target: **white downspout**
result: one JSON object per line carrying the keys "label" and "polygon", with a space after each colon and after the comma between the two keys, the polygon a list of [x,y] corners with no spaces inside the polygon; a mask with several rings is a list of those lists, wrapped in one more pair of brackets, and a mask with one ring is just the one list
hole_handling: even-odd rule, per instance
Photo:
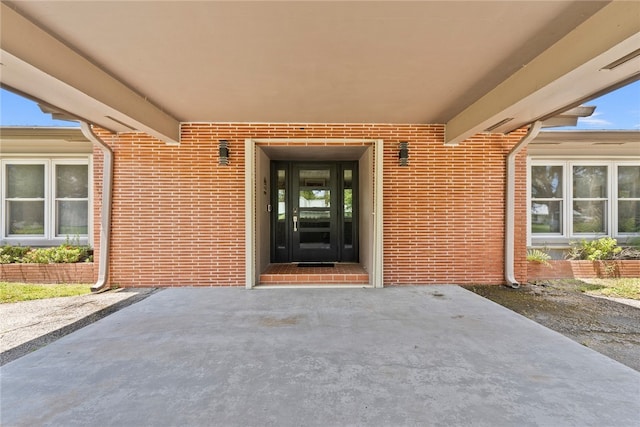
{"label": "white downspout", "polygon": [[98,266],[98,275],[97,282],[90,288],[94,292],[101,292],[108,289],[108,279],[111,221],[111,206],[113,175],[113,152],[110,146],[98,137],[93,131],[87,122],[81,121],[81,129],[84,136],[103,152],[103,170],[102,193],[102,198],[100,220],[100,244]]}
{"label": "white downspout", "polygon": [[542,121],[536,121],[530,126],[526,135],[512,148],[507,157],[506,170],[505,230],[505,278],[507,285],[513,288],[519,288],[520,285],[515,278],[515,246],[514,242],[515,226],[515,159],[518,153],[530,143],[538,134],[542,126]]}

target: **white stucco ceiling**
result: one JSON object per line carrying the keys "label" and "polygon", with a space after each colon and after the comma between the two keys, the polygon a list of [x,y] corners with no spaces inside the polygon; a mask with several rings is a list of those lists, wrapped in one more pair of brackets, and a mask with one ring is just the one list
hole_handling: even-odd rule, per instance
{"label": "white stucco ceiling", "polygon": [[[633,65],[604,77],[591,78],[601,67],[638,47],[638,30],[633,28],[633,12],[640,19],[640,7],[629,6],[622,12],[600,1],[571,1],[279,2],[179,2],[175,1],[99,2],[2,2],[2,85],[114,130],[131,128],[146,131],[168,141],[177,140],[179,122],[417,123],[446,123],[449,142],[456,142],[505,118],[514,118],[497,131],[506,131],[575,103],[599,91],[633,77]],[[601,30],[593,40],[584,36]],[[530,65],[535,73],[526,73]]]}

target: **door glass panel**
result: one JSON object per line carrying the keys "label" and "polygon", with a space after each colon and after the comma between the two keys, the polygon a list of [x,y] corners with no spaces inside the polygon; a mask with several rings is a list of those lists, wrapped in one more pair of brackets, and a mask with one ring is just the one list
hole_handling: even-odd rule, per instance
{"label": "door glass panel", "polygon": [[299,172],[299,187],[318,188],[329,188],[330,182],[330,169],[301,169]]}
{"label": "door glass panel", "polygon": [[275,235],[276,247],[282,249],[286,248],[286,181],[286,170],[280,168],[277,172],[277,200],[276,213],[277,217]]}
{"label": "door glass panel", "polygon": [[330,231],[312,232],[304,232],[300,231],[300,249],[331,249],[330,240]]}
{"label": "door glass panel", "polygon": [[299,208],[329,208],[331,196],[330,183],[330,169],[304,169],[299,171]]}
{"label": "door glass panel", "polygon": [[343,225],[344,247],[349,248],[353,247],[353,171],[345,168],[343,176],[344,180],[343,203]]}
{"label": "door glass panel", "polygon": [[306,211],[300,211],[300,228],[329,228],[331,224],[331,212],[328,210],[320,210]]}
{"label": "door glass panel", "polygon": [[300,208],[330,208],[330,190],[301,189],[299,195],[299,204]]}

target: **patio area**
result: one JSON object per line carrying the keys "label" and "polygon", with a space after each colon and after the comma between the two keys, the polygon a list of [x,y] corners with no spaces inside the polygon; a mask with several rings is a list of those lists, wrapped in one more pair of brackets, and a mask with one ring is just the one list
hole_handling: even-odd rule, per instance
{"label": "patio area", "polygon": [[373,289],[299,289],[247,290],[236,288],[166,288],[135,304],[2,367],[1,423],[7,426],[46,425],[223,425],[227,426],[302,425],[334,426],[353,425],[606,426],[638,426],[640,373],[458,286],[426,286]]}

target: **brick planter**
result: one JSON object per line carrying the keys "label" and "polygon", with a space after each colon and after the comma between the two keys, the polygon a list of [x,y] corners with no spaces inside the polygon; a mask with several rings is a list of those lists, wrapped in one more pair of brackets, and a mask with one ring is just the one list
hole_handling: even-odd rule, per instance
{"label": "brick planter", "polygon": [[531,281],[549,279],[594,278],[619,277],[640,277],[640,260],[604,261],[549,260],[550,266],[546,266],[536,262],[529,261],[527,264],[527,280]]}
{"label": "brick planter", "polygon": [[94,263],[88,262],[83,263],[59,264],[0,264],[0,281],[34,283],[93,283],[96,279],[94,268]]}

